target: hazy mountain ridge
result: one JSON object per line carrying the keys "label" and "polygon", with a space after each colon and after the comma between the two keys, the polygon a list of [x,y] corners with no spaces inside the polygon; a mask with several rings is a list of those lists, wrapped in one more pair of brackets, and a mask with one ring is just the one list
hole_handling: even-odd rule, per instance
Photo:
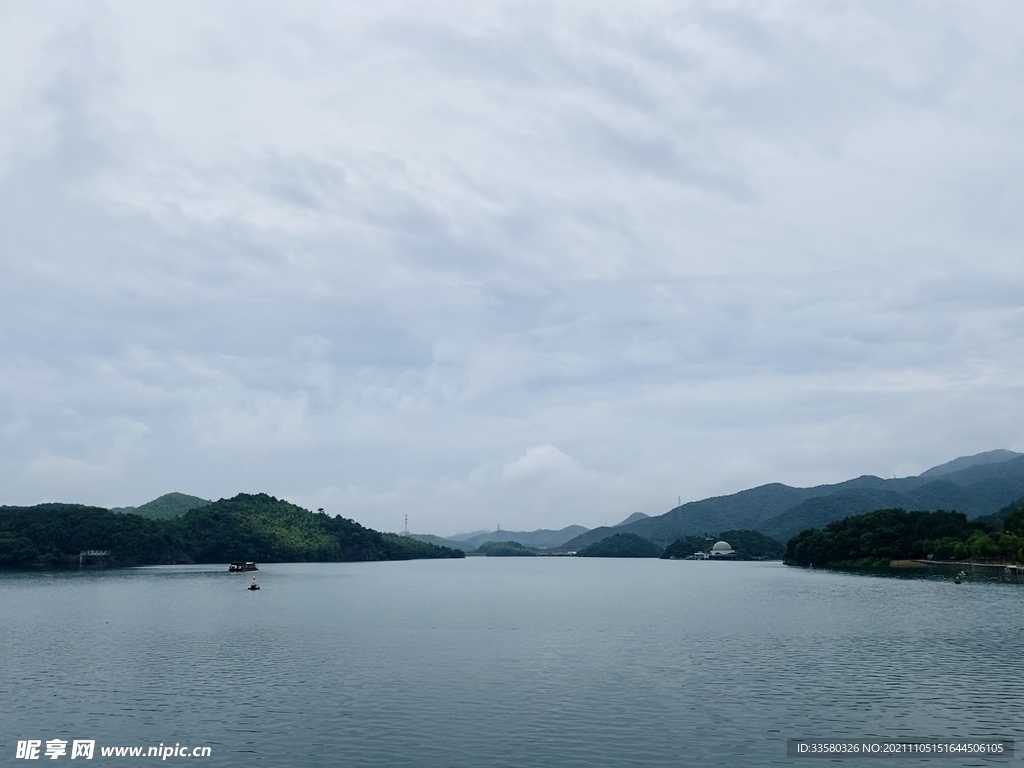
{"label": "hazy mountain ridge", "polygon": [[571,539],[585,533],[588,529],[577,524],[558,530],[543,529],[527,532],[507,531],[503,530],[486,533],[480,533],[459,539],[455,539],[470,549],[476,549],[482,544],[489,541],[498,542],[517,542],[526,546],[540,549],[559,548]]}
{"label": "hazy mountain ridge", "polygon": [[464,541],[428,534],[418,534],[410,533],[409,537],[419,541],[460,550],[466,552],[472,551],[476,548],[467,545]]}
{"label": "hazy mountain ridge", "polygon": [[972,456],[960,457],[944,464],[932,468],[922,473],[918,477],[935,477],[963,470],[974,466],[1005,462],[1011,459],[1024,455],[1003,449],[996,450],[980,453]]}
{"label": "hazy mountain ridge", "polygon": [[621,522],[610,527],[620,527],[640,520],[649,518],[651,516],[641,512],[634,512]]}
{"label": "hazy mountain ridge", "polygon": [[1024,496],[1024,455],[1009,451],[990,451],[976,456],[962,457],[913,477],[887,479],[866,475],[838,483],[805,488],[794,488],[777,482],[732,494],[687,503],[664,514],[620,526],[596,528],[567,542],[565,546],[579,549],[622,530],[632,532],[664,546],[679,538],[730,529],[753,529],[784,542],[806,528],[822,526],[835,520],[884,508],[904,508],[910,510],[957,510],[973,518],[991,514]]}

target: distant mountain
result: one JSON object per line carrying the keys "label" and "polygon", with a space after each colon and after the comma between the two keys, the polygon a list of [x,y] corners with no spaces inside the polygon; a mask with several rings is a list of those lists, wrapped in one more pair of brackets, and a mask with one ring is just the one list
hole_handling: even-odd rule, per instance
{"label": "distant mountain", "polygon": [[815,494],[812,489],[800,489],[778,484],[771,484],[729,495],[691,502],[675,508],[662,515],[649,517],[621,526],[595,528],[565,543],[566,548],[580,549],[623,530],[635,533],[662,546],[686,536],[709,534],[713,532],[732,529],[758,529],[758,523],[790,509]]}
{"label": "distant mountain", "polygon": [[539,553],[535,548],[527,547],[515,541],[488,541],[481,545],[476,552],[484,555],[488,557],[512,557],[535,556]]}
{"label": "distant mountain", "polygon": [[172,492],[159,497],[138,507],[126,507],[112,508],[111,511],[118,513],[129,513],[152,519],[170,519],[178,517],[193,509],[208,505],[210,501],[196,497],[176,492]]}
{"label": "distant mountain", "polygon": [[992,514],[1024,496],[1024,455],[1008,451],[991,451],[975,456],[963,457],[913,477],[886,480],[875,476],[863,476],[840,483],[809,488],[795,488],[780,484],[769,484],[734,494],[687,503],[662,515],[643,519],[619,526],[596,528],[565,543],[567,547],[581,549],[616,532],[630,531],[664,547],[679,538],[732,529],[749,529],[761,532],[783,542],[806,528],[818,528],[835,520],[884,508],[904,508],[910,510],[956,510],[972,518]]}
{"label": "distant mountain", "polygon": [[641,512],[635,512],[621,522],[611,527],[618,527],[632,523],[642,519],[645,519],[651,516]]}
{"label": "distant mountain", "polygon": [[918,477],[935,477],[959,471],[974,466],[1003,462],[1024,455],[1008,450],[999,449],[985,452],[971,456],[961,457],[941,465],[931,468],[923,473]]}
{"label": "distant mountain", "polygon": [[484,533],[488,533],[488,531],[482,529],[471,532],[454,534],[446,538],[457,541],[464,541],[478,536]]}
{"label": "distant mountain", "polygon": [[428,534],[409,534],[410,537],[419,541],[452,548],[467,552],[475,549],[462,541]]}
{"label": "distant mountain", "polygon": [[489,541],[502,542],[514,541],[529,547],[544,549],[560,547],[568,541],[589,530],[582,526],[574,525],[558,530],[541,529],[529,532],[506,531],[502,530],[486,533],[480,533],[461,539],[462,543],[472,549],[476,549],[482,544]]}

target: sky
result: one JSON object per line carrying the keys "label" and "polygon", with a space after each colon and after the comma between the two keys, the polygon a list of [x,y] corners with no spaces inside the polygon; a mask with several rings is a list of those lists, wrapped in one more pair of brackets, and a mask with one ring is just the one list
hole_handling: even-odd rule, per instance
{"label": "sky", "polygon": [[137,505],[174,490],[211,499],[263,492],[384,530],[432,533],[615,524],[633,512],[660,515],[677,504],[772,482],[808,487],[864,475],[907,476],[963,455],[1024,444],[1024,4],[1008,1],[520,2],[62,2],[0,2],[0,504]]}

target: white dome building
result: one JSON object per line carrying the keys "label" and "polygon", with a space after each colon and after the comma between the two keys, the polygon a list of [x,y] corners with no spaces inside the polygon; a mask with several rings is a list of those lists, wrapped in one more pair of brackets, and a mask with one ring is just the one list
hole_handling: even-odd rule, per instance
{"label": "white dome building", "polygon": [[710,559],[735,559],[736,553],[729,543],[725,541],[718,541],[713,546],[709,554]]}

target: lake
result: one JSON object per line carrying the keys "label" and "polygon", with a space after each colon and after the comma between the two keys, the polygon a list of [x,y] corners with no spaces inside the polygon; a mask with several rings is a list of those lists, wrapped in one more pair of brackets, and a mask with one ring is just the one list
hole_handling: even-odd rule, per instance
{"label": "lake", "polygon": [[[100,757],[99,745],[204,745],[213,753],[199,764],[234,766],[647,766],[788,764],[786,738],[1020,738],[1024,665],[1024,584],[935,578],[888,578],[789,568],[780,564],[559,558],[471,558],[459,560],[372,563],[260,565],[258,593],[245,590],[253,574],[228,574],[226,564],[57,573],[0,573],[0,764],[13,764],[18,739],[96,739],[98,764],[134,764],[139,761]],[[940,759],[941,766],[987,764],[978,759]],[[877,760],[846,759],[842,765],[878,764]]]}

